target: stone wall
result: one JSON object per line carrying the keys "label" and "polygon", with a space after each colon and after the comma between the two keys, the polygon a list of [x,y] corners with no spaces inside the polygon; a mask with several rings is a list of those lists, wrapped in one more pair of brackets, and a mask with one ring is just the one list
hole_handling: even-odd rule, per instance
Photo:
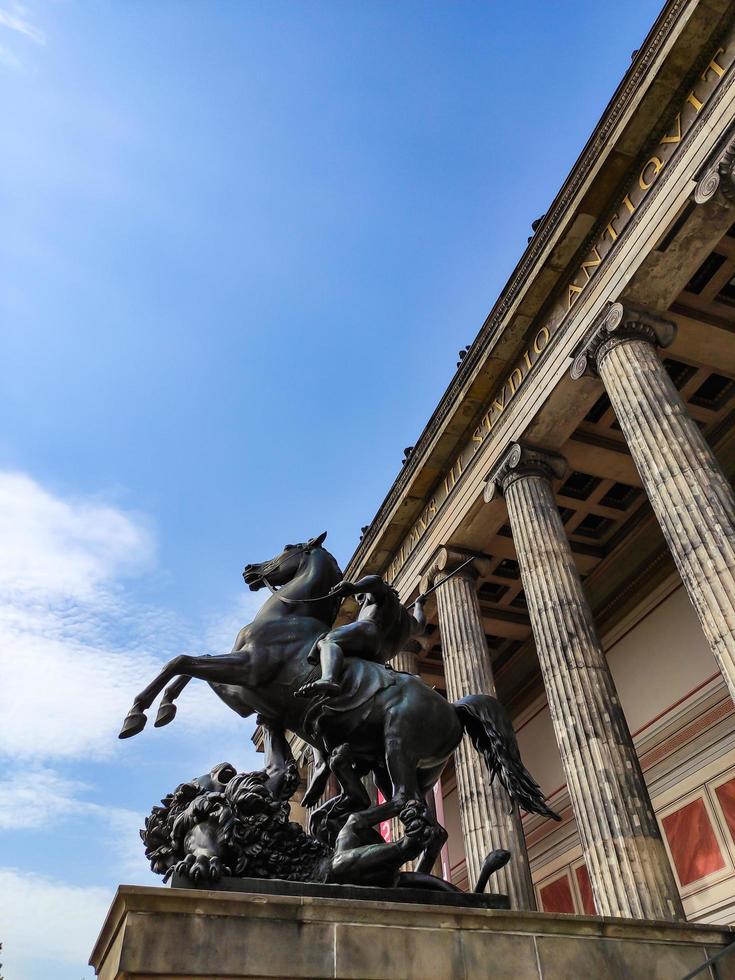
{"label": "stone wall", "polygon": [[[490,976],[495,980],[567,980],[571,977],[593,977],[597,980],[670,980],[684,976],[734,939],[729,929],[535,913],[452,909],[443,907],[329,899],[121,886],[90,960],[101,980],[165,977],[171,980],[201,978],[361,978],[365,980],[463,980]],[[719,978],[735,978],[735,952],[718,965]]]}

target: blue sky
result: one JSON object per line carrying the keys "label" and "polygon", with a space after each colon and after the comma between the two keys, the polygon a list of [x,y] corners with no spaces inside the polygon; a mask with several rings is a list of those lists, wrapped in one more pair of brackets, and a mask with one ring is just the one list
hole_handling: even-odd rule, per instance
{"label": "blue sky", "polygon": [[343,566],[398,472],[404,447],[413,444],[454,372],[458,350],[472,340],[526,244],[532,221],[546,210],[659,10],[658,1],[620,0],[613,5],[566,2],[280,2],[0,1],[0,85],[4,117],[0,161],[0,536],[1,778],[0,927],[7,980],[87,978],[86,957],[117,882],[152,883],[136,833],[151,804],[177,783],[225,759],[251,767],[250,730],[202,687],[189,686],[174,725],[122,743],[115,736],[129,700],[167,658],[182,652],[224,652],[260,601],[242,589],[241,565],[273,556],[284,544],[329,530],[328,544]]}

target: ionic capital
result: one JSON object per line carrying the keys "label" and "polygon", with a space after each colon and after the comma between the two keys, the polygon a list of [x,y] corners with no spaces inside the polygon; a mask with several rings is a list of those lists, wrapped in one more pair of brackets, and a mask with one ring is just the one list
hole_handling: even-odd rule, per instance
{"label": "ionic capital", "polygon": [[700,171],[693,195],[693,199],[696,204],[704,204],[711,200],[718,194],[721,201],[730,205],[735,205],[735,127],[731,127],[710,158]]}
{"label": "ionic capital", "polygon": [[484,493],[484,500],[489,503],[498,494],[503,495],[509,485],[519,479],[530,476],[542,476],[550,480],[563,478],[567,470],[566,460],[559,454],[525,443],[511,443],[503,455],[487,475]]}
{"label": "ionic capital", "polygon": [[598,374],[599,367],[606,354],[620,344],[632,340],[643,340],[657,347],[665,348],[671,345],[676,335],[676,324],[647,311],[627,306],[620,302],[610,303],[591,331],[573,355],[573,361],[570,372],[572,379],[577,380],[587,373]]}
{"label": "ionic capital", "polygon": [[487,557],[471,552],[449,546],[441,546],[434,553],[422,572],[420,591],[423,593],[441,579],[450,574],[470,559],[473,560],[459,572],[459,576],[473,582],[489,573],[489,561]]}

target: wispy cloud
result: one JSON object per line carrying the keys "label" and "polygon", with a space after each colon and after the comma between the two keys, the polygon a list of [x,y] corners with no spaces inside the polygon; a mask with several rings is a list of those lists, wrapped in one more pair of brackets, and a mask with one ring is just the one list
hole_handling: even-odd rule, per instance
{"label": "wispy cloud", "polygon": [[46,34],[27,19],[28,9],[24,4],[15,3],[9,7],[0,7],[0,27],[28,38],[37,44],[42,45],[46,43]]}
{"label": "wispy cloud", "polygon": [[108,753],[116,723],[139,678],[155,668],[156,659],[137,646],[154,632],[152,620],[167,618],[156,610],[134,610],[119,581],[131,572],[152,566],[154,542],[143,521],[116,508],[93,501],[64,500],[50,493],[25,474],[0,472],[0,625],[0,660],[4,682],[0,697],[0,751],[13,757],[66,758],[86,752],[96,755]]}
{"label": "wispy cloud", "polygon": [[[155,567],[155,539],[144,517],[96,500],[65,499],[50,492],[24,473],[0,473],[0,667],[3,683],[0,689],[0,754],[39,763],[62,759],[110,757],[118,748],[117,731],[135,693],[175,654],[205,650],[204,639],[219,637],[213,649],[225,652],[237,632],[232,614],[227,637],[219,628],[197,630],[173,612],[138,602],[125,585],[131,575],[145,575]],[[215,698],[204,685],[192,684],[176,725],[191,730],[234,721],[223,705],[218,713]]]}
{"label": "wispy cloud", "polygon": [[63,777],[50,768],[40,767],[34,769],[12,770],[0,781],[0,830],[25,830],[46,828],[52,823],[56,828],[66,818],[82,816],[112,823],[116,826],[130,822],[140,823],[140,816],[133,811],[103,805],[84,799],[83,795],[91,789],[88,785],[80,781]]}
{"label": "wispy cloud", "polygon": [[[91,976],[82,966],[87,960],[112,898],[111,891],[104,888],[75,886],[13,868],[0,868],[0,920],[3,932],[3,963],[8,977],[21,978],[25,969],[37,976],[80,976],[83,972]],[[75,967],[74,973],[61,970],[64,966]],[[37,973],[35,967],[43,969],[45,964],[47,972]]]}
{"label": "wispy cloud", "polygon": [[[87,779],[89,760],[112,760],[129,747],[115,736],[133,696],[174,654],[207,649],[225,652],[241,624],[254,616],[262,597],[249,594],[232,602],[230,611],[196,628],[174,612],[140,601],[131,581],[156,572],[156,538],[146,518],[99,499],[82,499],[52,492],[25,473],[0,471],[0,677],[0,758],[5,759],[0,785],[0,830],[13,854],[27,853],[35,864],[46,848],[63,849],[66,841],[83,840],[106,856],[100,877],[152,881],[137,832],[145,814],[109,803]],[[78,978],[112,895],[105,888],[83,887],[9,867],[0,868],[0,910],[7,975],[34,977],[52,975]],[[191,684],[175,724],[186,740],[176,770],[161,785],[159,795],[229,756],[236,763],[247,741],[241,721],[202,684]],[[206,731],[206,741],[185,737]]]}

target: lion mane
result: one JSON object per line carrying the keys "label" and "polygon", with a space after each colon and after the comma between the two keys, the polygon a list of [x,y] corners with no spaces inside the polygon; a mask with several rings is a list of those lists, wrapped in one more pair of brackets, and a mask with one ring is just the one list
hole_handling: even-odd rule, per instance
{"label": "lion mane", "polygon": [[[215,879],[222,875],[265,879],[272,878],[300,881],[323,879],[333,850],[307,834],[300,825],[290,820],[288,800],[299,779],[295,767],[278,799],[269,789],[267,772],[260,771],[237,774],[231,764],[223,763],[213,769],[209,775],[180,785],[153,808],[140,833],[152,870],[168,880],[175,872],[194,878],[194,854],[198,856],[200,877]],[[202,859],[206,859],[206,871],[201,873]]]}

